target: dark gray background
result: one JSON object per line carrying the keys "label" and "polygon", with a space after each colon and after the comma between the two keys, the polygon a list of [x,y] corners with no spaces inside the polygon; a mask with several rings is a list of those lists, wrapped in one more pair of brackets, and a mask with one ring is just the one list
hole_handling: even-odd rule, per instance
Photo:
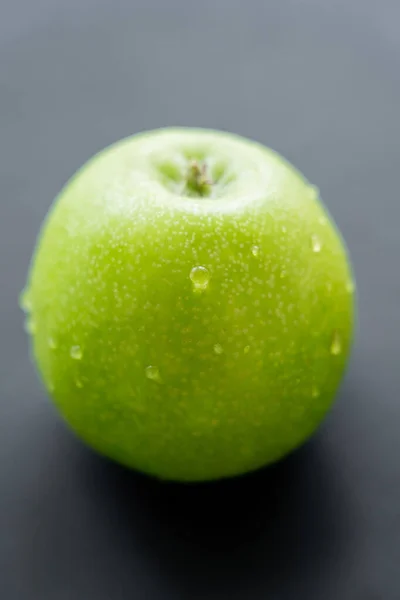
{"label": "dark gray background", "polygon": [[[0,594],[1,600],[254,599],[283,600],[400,600],[400,434],[399,302],[400,44],[400,4],[398,0],[198,0],[0,0]],[[359,326],[351,364],[334,410],[314,440],[283,463],[243,480],[197,487],[158,484],[97,458],[66,431],[48,401],[32,368],[17,302],[38,228],[52,199],[76,168],[102,147],[135,131],[167,125],[196,125],[230,130],[257,139],[283,153],[321,188],[323,198],[340,226],[352,254],[359,291]]]}

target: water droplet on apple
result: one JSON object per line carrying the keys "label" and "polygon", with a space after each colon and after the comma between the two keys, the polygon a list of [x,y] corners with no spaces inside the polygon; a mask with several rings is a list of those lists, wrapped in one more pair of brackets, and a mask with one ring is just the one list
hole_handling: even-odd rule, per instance
{"label": "water droplet on apple", "polygon": [[250,346],[248,345],[244,347],[244,354],[248,354],[250,351]]}
{"label": "water droplet on apple", "polygon": [[323,226],[325,226],[327,223],[327,218],[324,216],[320,216],[318,220],[319,223]]}
{"label": "water droplet on apple", "polygon": [[339,332],[336,329],[333,333],[332,338],[330,349],[331,354],[336,356],[340,354],[342,350],[342,344]]}
{"label": "water droplet on apple", "polygon": [[311,185],[309,188],[309,197],[313,200],[317,199],[319,196],[319,190],[317,186]]}
{"label": "water droplet on apple", "polygon": [[318,398],[320,396],[320,392],[319,388],[315,385],[313,385],[312,388],[311,392],[312,398]]}
{"label": "water droplet on apple", "polygon": [[48,383],[48,389],[50,393],[53,393],[55,391],[55,387],[53,382],[50,380]]}
{"label": "water droplet on apple", "polygon": [[48,340],[48,344],[49,348],[53,350],[57,348],[57,344],[55,339],[53,337],[49,337]]}
{"label": "water droplet on apple", "polygon": [[33,317],[32,316],[28,316],[25,321],[24,326],[25,331],[29,334],[31,334],[31,335],[35,333],[37,329],[36,323]]}
{"label": "water droplet on apple", "polygon": [[145,374],[148,379],[158,383],[161,383],[161,378],[159,370],[156,366],[150,365],[148,366],[147,366],[145,370]]}
{"label": "water droplet on apple", "polygon": [[221,345],[219,344],[215,344],[214,346],[214,350],[215,354],[220,355],[223,353],[223,349]]}
{"label": "water droplet on apple", "polygon": [[353,293],[355,289],[355,285],[353,281],[350,280],[346,285],[346,292],[349,292],[347,293],[351,294]]}
{"label": "water droplet on apple", "polygon": [[27,313],[31,311],[32,309],[32,305],[30,291],[29,289],[24,289],[21,294],[19,298],[19,303],[20,307],[23,311]]}
{"label": "water droplet on apple", "polygon": [[76,387],[80,389],[84,388],[83,387],[83,384],[81,380],[78,377],[75,381]]}
{"label": "water droplet on apple", "polygon": [[252,245],[251,252],[254,257],[257,257],[259,254],[260,249],[259,248],[257,245],[254,245],[253,247]]}
{"label": "water droplet on apple", "polygon": [[190,278],[193,284],[195,290],[204,290],[208,287],[210,276],[208,269],[203,266],[196,266],[191,270],[190,274]]}
{"label": "water droplet on apple", "polygon": [[287,230],[286,226],[282,225],[284,226],[281,226],[281,229],[282,233],[286,233],[287,231]]}
{"label": "water droplet on apple", "polygon": [[322,245],[320,238],[316,235],[314,233],[311,238],[311,244],[312,250],[314,253],[318,253],[321,251]]}
{"label": "water droplet on apple", "polygon": [[78,345],[73,345],[70,349],[70,355],[72,359],[77,360],[81,360],[83,355],[83,353],[81,347]]}

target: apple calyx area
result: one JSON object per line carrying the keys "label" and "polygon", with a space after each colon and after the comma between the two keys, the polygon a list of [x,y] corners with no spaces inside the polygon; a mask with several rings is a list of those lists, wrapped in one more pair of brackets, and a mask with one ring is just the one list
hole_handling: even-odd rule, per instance
{"label": "apple calyx area", "polygon": [[196,160],[192,160],[189,165],[186,176],[186,185],[185,185],[188,195],[202,197],[207,197],[211,195],[212,187],[213,183],[208,174],[206,162],[201,163]]}

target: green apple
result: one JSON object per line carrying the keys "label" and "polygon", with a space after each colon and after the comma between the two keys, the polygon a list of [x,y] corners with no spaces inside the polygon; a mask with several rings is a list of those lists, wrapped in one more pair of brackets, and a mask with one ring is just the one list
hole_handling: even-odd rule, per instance
{"label": "green apple", "polygon": [[241,474],[274,462],[304,442],[315,430],[330,407],[345,368],[351,343],[354,313],[354,285],[344,243],[311,184],[279,155],[259,144],[228,133],[195,129],[166,129],[140,134],[115,144],[89,161],[69,182],[54,203],[39,238],[23,300],[35,358],[48,392],[72,429],[93,448],[116,461],[161,478],[186,481],[209,480]]}

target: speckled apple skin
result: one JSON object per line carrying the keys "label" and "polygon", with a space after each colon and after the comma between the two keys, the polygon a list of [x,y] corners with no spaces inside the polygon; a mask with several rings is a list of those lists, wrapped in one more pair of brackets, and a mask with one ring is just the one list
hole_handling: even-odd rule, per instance
{"label": "speckled apple skin", "polygon": [[[354,284],[346,250],[338,231],[309,182],[279,155],[255,142],[226,133],[195,129],[165,129],[134,136],[111,146],[90,160],[68,183],[53,204],[39,236],[23,301],[37,366],[50,395],[66,421],[84,441],[99,452],[123,464],[161,478],[186,481],[200,481],[238,475],[275,461],[303,443],[317,428],[332,403],[348,359],[354,321]],[[188,167],[194,159],[206,165],[212,184],[209,197],[187,196],[184,185]]]}

